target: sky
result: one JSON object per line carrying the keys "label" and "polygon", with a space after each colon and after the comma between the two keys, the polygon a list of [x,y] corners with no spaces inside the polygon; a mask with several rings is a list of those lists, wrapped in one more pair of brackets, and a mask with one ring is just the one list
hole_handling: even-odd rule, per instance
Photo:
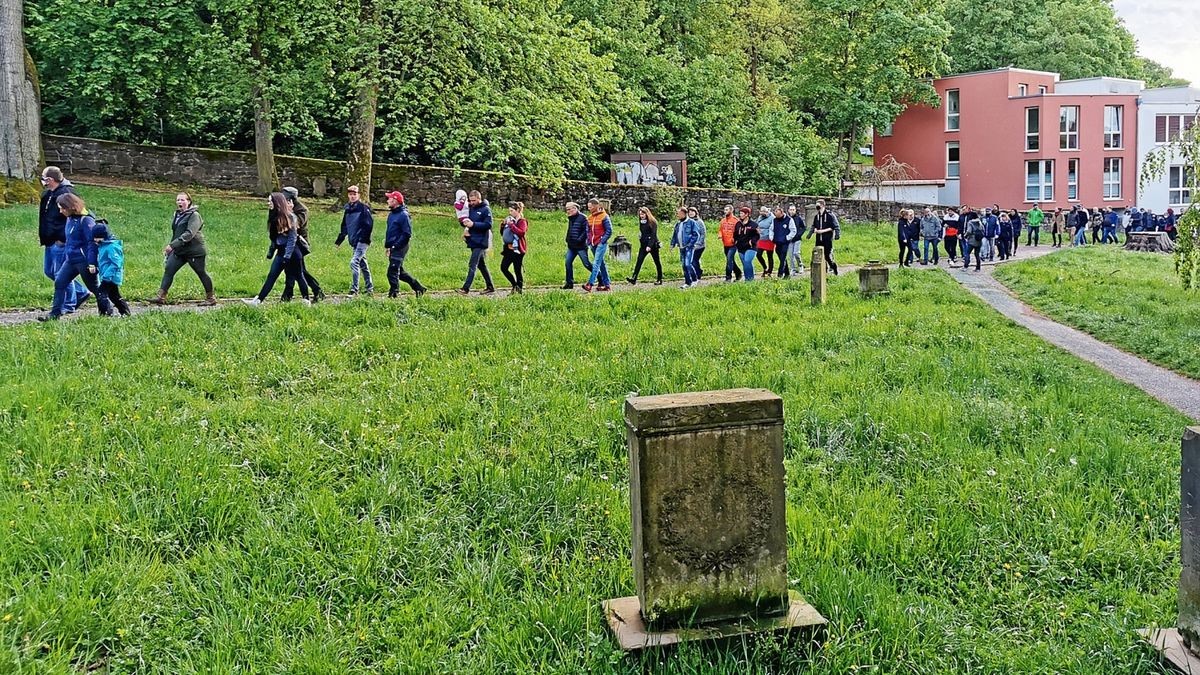
{"label": "sky", "polygon": [[1200,0],[1114,0],[1113,4],[1122,19],[1138,41],[1138,53],[1172,68],[1177,76],[1191,80],[1194,86],[1200,86],[1200,41],[1196,37],[1195,30],[1200,24]]}

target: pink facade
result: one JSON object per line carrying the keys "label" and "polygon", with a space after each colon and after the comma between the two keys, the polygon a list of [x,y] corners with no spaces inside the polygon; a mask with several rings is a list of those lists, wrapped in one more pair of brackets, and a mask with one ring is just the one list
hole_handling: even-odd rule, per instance
{"label": "pink facade", "polygon": [[[942,107],[913,106],[900,115],[888,133],[876,133],[874,151],[877,166],[889,156],[914,167],[915,179],[946,179],[941,203],[1026,209],[1034,203],[1067,208],[1077,203],[1090,208],[1129,206],[1136,199],[1137,143],[1137,93],[1107,93],[1119,89],[1106,81],[1059,82],[1057,74],[1015,69],[1003,69],[942,78],[934,82]],[[959,159],[957,180],[952,176],[955,142]],[[957,99],[957,121],[953,116],[955,95]]]}

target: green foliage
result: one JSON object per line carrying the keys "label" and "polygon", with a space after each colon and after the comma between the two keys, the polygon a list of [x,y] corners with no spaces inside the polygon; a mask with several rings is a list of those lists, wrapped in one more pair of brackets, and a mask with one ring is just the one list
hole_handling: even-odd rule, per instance
{"label": "green foliage", "polygon": [[1200,173],[1200,125],[1193,125],[1168,143],[1158,145],[1144,156],[1139,177],[1139,189],[1143,189],[1151,181],[1162,177],[1171,164],[1183,165],[1190,180],[1191,203],[1177,223],[1178,235],[1174,252],[1178,277],[1184,289],[1200,289],[1200,189],[1196,181]]}

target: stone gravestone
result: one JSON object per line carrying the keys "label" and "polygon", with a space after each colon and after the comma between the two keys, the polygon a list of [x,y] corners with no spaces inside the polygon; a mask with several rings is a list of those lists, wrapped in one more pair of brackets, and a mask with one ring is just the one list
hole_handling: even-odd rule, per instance
{"label": "stone gravestone", "polygon": [[1185,428],[1181,445],[1181,466],[1180,476],[1181,498],[1180,506],[1181,572],[1178,588],[1178,612],[1177,629],[1145,629],[1139,632],[1160,652],[1164,659],[1180,672],[1200,674],[1200,427]]}
{"label": "stone gravestone", "polygon": [[826,304],[826,263],[824,259],[824,248],[816,244],[813,248],[811,270],[811,302],[814,306]]}
{"label": "stone gravestone", "polygon": [[860,293],[867,296],[889,293],[889,269],[878,260],[872,260],[858,270]]}
{"label": "stone gravestone", "polygon": [[783,456],[783,400],[766,390],[737,389],[733,390],[628,398],[625,411],[630,460],[630,493],[633,528],[632,554],[637,595],[603,602],[607,623],[624,650],[631,651],[665,646],[688,640],[720,638],[762,632],[814,631],[827,621],[787,587],[787,543]]}

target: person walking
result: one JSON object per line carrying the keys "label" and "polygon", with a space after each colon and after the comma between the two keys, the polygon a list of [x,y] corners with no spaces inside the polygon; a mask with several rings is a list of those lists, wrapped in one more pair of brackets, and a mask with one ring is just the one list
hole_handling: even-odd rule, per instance
{"label": "person walking", "polygon": [[93,236],[95,221],[87,212],[83,199],[72,191],[59,195],[55,200],[57,206],[66,218],[64,229],[65,261],[56,274],[54,292],[51,309],[47,315],[39,317],[38,321],[55,321],[62,316],[67,295],[75,278],[81,278],[86,289],[96,296],[99,315],[107,315],[112,311],[108,299],[100,290],[97,273],[97,246]]}
{"label": "person walking", "polygon": [[949,208],[942,216],[942,223],[944,235],[943,245],[951,265],[957,264],[957,253],[959,237],[960,217],[955,208]]}
{"label": "person walking", "polygon": [[1014,232],[1010,215],[1007,212],[1001,211],[999,219],[996,241],[999,257],[1001,261],[1007,260],[1010,256],[1012,240],[1013,242]]}
{"label": "person walking", "polygon": [[979,218],[979,213],[967,205],[963,205],[959,212],[959,234],[958,245],[960,250],[961,258],[966,262],[972,243],[966,235],[966,225],[970,220]]}
{"label": "person walking", "polygon": [[493,222],[490,206],[478,191],[470,191],[468,198],[468,218],[471,224],[467,229],[465,242],[470,252],[467,274],[463,286],[455,292],[466,296],[470,291],[477,271],[481,274],[486,287],[481,293],[485,295],[493,294],[495,290],[491,276],[486,263],[486,254],[488,249]]}
{"label": "person walking", "polygon": [[1076,205],[1073,210],[1072,215],[1072,224],[1075,229],[1073,237],[1073,246],[1082,246],[1086,245],[1086,238],[1090,221],[1090,217],[1086,209],[1080,206]]}
{"label": "person walking", "polygon": [[751,219],[752,210],[748,207],[742,207],[738,213],[738,220],[734,227],[733,238],[736,257],[742,268],[743,274],[742,278],[747,282],[753,281],[755,257],[757,252],[756,245],[759,235],[758,224]]}
{"label": "person walking", "polygon": [[1102,236],[1101,243],[1108,243],[1119,244],[1117,232],[1121,218],[1115,209],[1107,208],[1105,211],[1102,230]]}
{"label": "person walking", "polygon": [[[40,198],[39,219],[39,242],[44,249],[43,258],[43,274],[53,282],[66,260],[66,226],[67,218],[58,206],[58,196],[75,193],[73,186],[58,166],[47,166],[41,171],[40,180],[44,188]],[[90,296],[84,284],[76,279],[65,293],[63,314],[73,313],[78,305],[86,301]]]}
{"label": "person walking", "polygon": [[802,254],[801,240],[807,228],[804,218],[799,214],[796,205],[788,205],[788,216],[792,221],[796,231],[788,245],[788,264],[789,274],[793,276],[805,273]]}
{"label": "person walking", "polygon": [[1060,248],[1062,244],[1062,236],[1066,228],[1066,215],[1061,207],[1055,210],[1050,219],[1051,226],[1052,248]]}
{"label": "person walking", "polygon": [[1039,204],[1035,203],[1027,215],[1027,230],[1026,245],[1037,247],[1039,243],[1040,230],[1045,220],[1045,214],[1040,208]]}
{"label": "person walking", "polygon": [[695,220],[689,217],[689,210],[681,206],[677,211],[677,222],[675,226],[670,244],[672,249],[678,249],[680,253],[680,261],[684,276],[684,282],[681,288],[685,289],[690,288],[698,282],[693,261],[694,250],[699,238],[699,227]]}
{"label": "person walking", "polygon": [[1017,209],[1011,209],[1008,214],[1012,233],[1011,245],[1009,253],[1009,257],[1015,256],[1017,252],[1023,224],[1023,222]]}
{"label": "person walking", "polygon": [[523,294],[523,260],[527,251],[526,235],[528,227],[528,223],[524,216],[524,204],[518,201],[509,203],[508,215],[503,222],[501,235],[503,247],[502,254],[501,272],[511,284],[513,294]]}
{"label": "person walking", "polygon": [[838,276],[838,268],[833,258],[834,241],[840,237],[840,226],[837,216],[827,209],[824,199],[818,199],[817,204],[817,212],[814,216],[813,225],[808,234],[810,238],[816,235],[816,245],[822,248],[825,261],[828,269],[834,276]]}
{"label": "person walking", "polygon": [[626,279],[632,285],[636,284],[644,261],[647,256],[651,256],[656,268],[657,277],[654,285],[660,285],[664,282],[660,257],[660,242],[658,236],[658,223],[654,215],[648,207],[640,207],[638,211],[639,225],[639,249],[638,256],[632,276]]}
{"label": "person walking", "polygon": [[984,227],[984,238],[982,244],[982,254],[983,258],[989,261],[993,261],[996,253],[996,238],[999,232],[999,220],[998,216],[999,210],[994,210],[990,208],[985,208],[982,220]]}
{"label": "person walking", "polygon": [[897,224],[898,264],[901,267],[910,267],[913,256],[909,240],[910,226],[910,218],[908,209],[901,209],[899,218]]}
{"label": "person walking", "polygon": [[[309,287],[313,302],[317,302],[325,299],[325,295],[318,281],[308,270],[304,259],[311,251],[311,245],[312,239],[309,234],[309,211],[307,207],[299,198],[299,192],[297,188],[289,186],[281,189],[288,200],[297,219],[299,241],[302,257],[300,262],[302,275]],[[290,301],[294,295],[294,282],[288,282],[281,297],[282,301]]]}
{"label": "person walking", "polygon": [[963,252],[964,269],[970,269],[970,256],[974,252],[975,260],[975,270],[980,271],[982,244],[984,237],[984,226],[982,220],[975,211],[971,211],[963,215],[967,219],[963,234],[965,245]]}
{"label": "person walking", "polygon": [[791,277],[791,270],[789,266],[788,252],[797,230],[794,220],[787,215],[782,206],[776,206],[774,210],[774,216],[772,228],[772,239],[775,244],[776,255],[779,261],[778,278],[783,279]]}
{"label": "person walking", "polygon": [[286,280],[299,285],[304,304],[310,304],[309,288],[302,274],[302,256],[299,243],[298,220],[291,209],[291,205],[282,192],[272,192],[268,198],[268,210],[267,221],[274,235],[266,257],[272,263],[260,292],[254,297],[242,301],[249,306],[260,306],[270,293],[281,274],[285,275]]}
{"label": "person walking", "polygon": [[773,240],[773,216],[766,206],[760,207],[758,223],[759,237],[756,245],[757,249],[757,262],[764,267],[762,276],[768,278],[773,275],[775,246]]}
{"label": "person walking", "polygon": [[387,203],[389,210],[386,223],[385,240],[385,254],[388,260],[388,266],[386,274],[389,285],[388,298],[398,298],[401,280],[413,290],[415,297],[422,297],[428,290],[419,281],[405,270],[404,263],[410,248],[412,237],[411,219],[406,207],[404,195],[398,191],[393,191],[386,194]]}
{"label": "person walking", "polygon": [[573,272],[574,262],[576,258],[580,259],[586,271],[591,272],[594,267],[589,260],[587,251],[588,229],[588,218],[580,212],[579,205],[574,202],[567,202],[564,207],[568,218],[567,230],[565,240],[567,248],[565,260],[565,282],[561,289],[567,290],[572,289],[574,284]]}
{"label": "person walking", "polygon": [[176,273],[185,265],[189,266],[198,277],[207,295],[201,306],[213,306],[217,305],[212,281],[206,270],[207,251],[203,234],[203,221],[189,193],[181,192],[176,197],[177,208],[172,221],[172,239],[164,249],[164,273],[157,296],[149,301],[153,304],[164,305]]}
{"label": "person walking", "polygon": [[930,261],[930,251],[932,248],[932,261],[934,265],[939,264],[939,248],[943,234],[942,219],[935,215],[931,207],[925,207],[920,221],[921,235],[923,242],[922,265],[928,265]]}
{"label": "person walking", "polygon": [[697,232],[697,241],[693,250],[693,265],[694,277],[697,282],[703,277],[703,272],[701,264],[701,259],[706,247],[706,226],[696,207],[689,207],[688,212],[688,216],[695,224]]}
{"label": "person walking", "polygon": [[352,250],[350,262],[351,277],[350,298],[358,295],[360,288],[360,274],[366,295],[372,295],[374,288],[367,258],[367,252],[370,245],[374,222],[371,209],[361,201],[359,187],[351,184],[347,189],[347,202],[343,210],[343,216],[339,234],[334,245],[339,248],[347,239]]}
{"label": "person walking", "polygon": [[589,214],[587,218],[588,224],[588,244],[592,253],[592,268],[588,283],[583,286],[584,291],[590,293],[595,289],[602,292],[611,290],[611,285],[605,258],[612,233],[612,227],[611,220],[597,198],[591,198],[587,203]]}
{"label": "person walking", "polygon": [[740,256],[735,244],[734,231],[739,219],[734,213],[733,205],[725,205],[723,216],[719,224],[719,233],[722,243],[726,261],[725,272],[725,281],[729,282],[741,279],[742,273],[740,269],[741,265]]}
{"label": "person walking", "polygon": [[[105,223],[97,223],[92,231],[92,237],[97,248],[97,273],[101,295],[124,316],[129,316],[131,312],[128,303],[121,297],[120,286],[123,282],[124,266],[123,245],[121,240],[113,238]],[[111,309],[107,315],[113,316]]]}

